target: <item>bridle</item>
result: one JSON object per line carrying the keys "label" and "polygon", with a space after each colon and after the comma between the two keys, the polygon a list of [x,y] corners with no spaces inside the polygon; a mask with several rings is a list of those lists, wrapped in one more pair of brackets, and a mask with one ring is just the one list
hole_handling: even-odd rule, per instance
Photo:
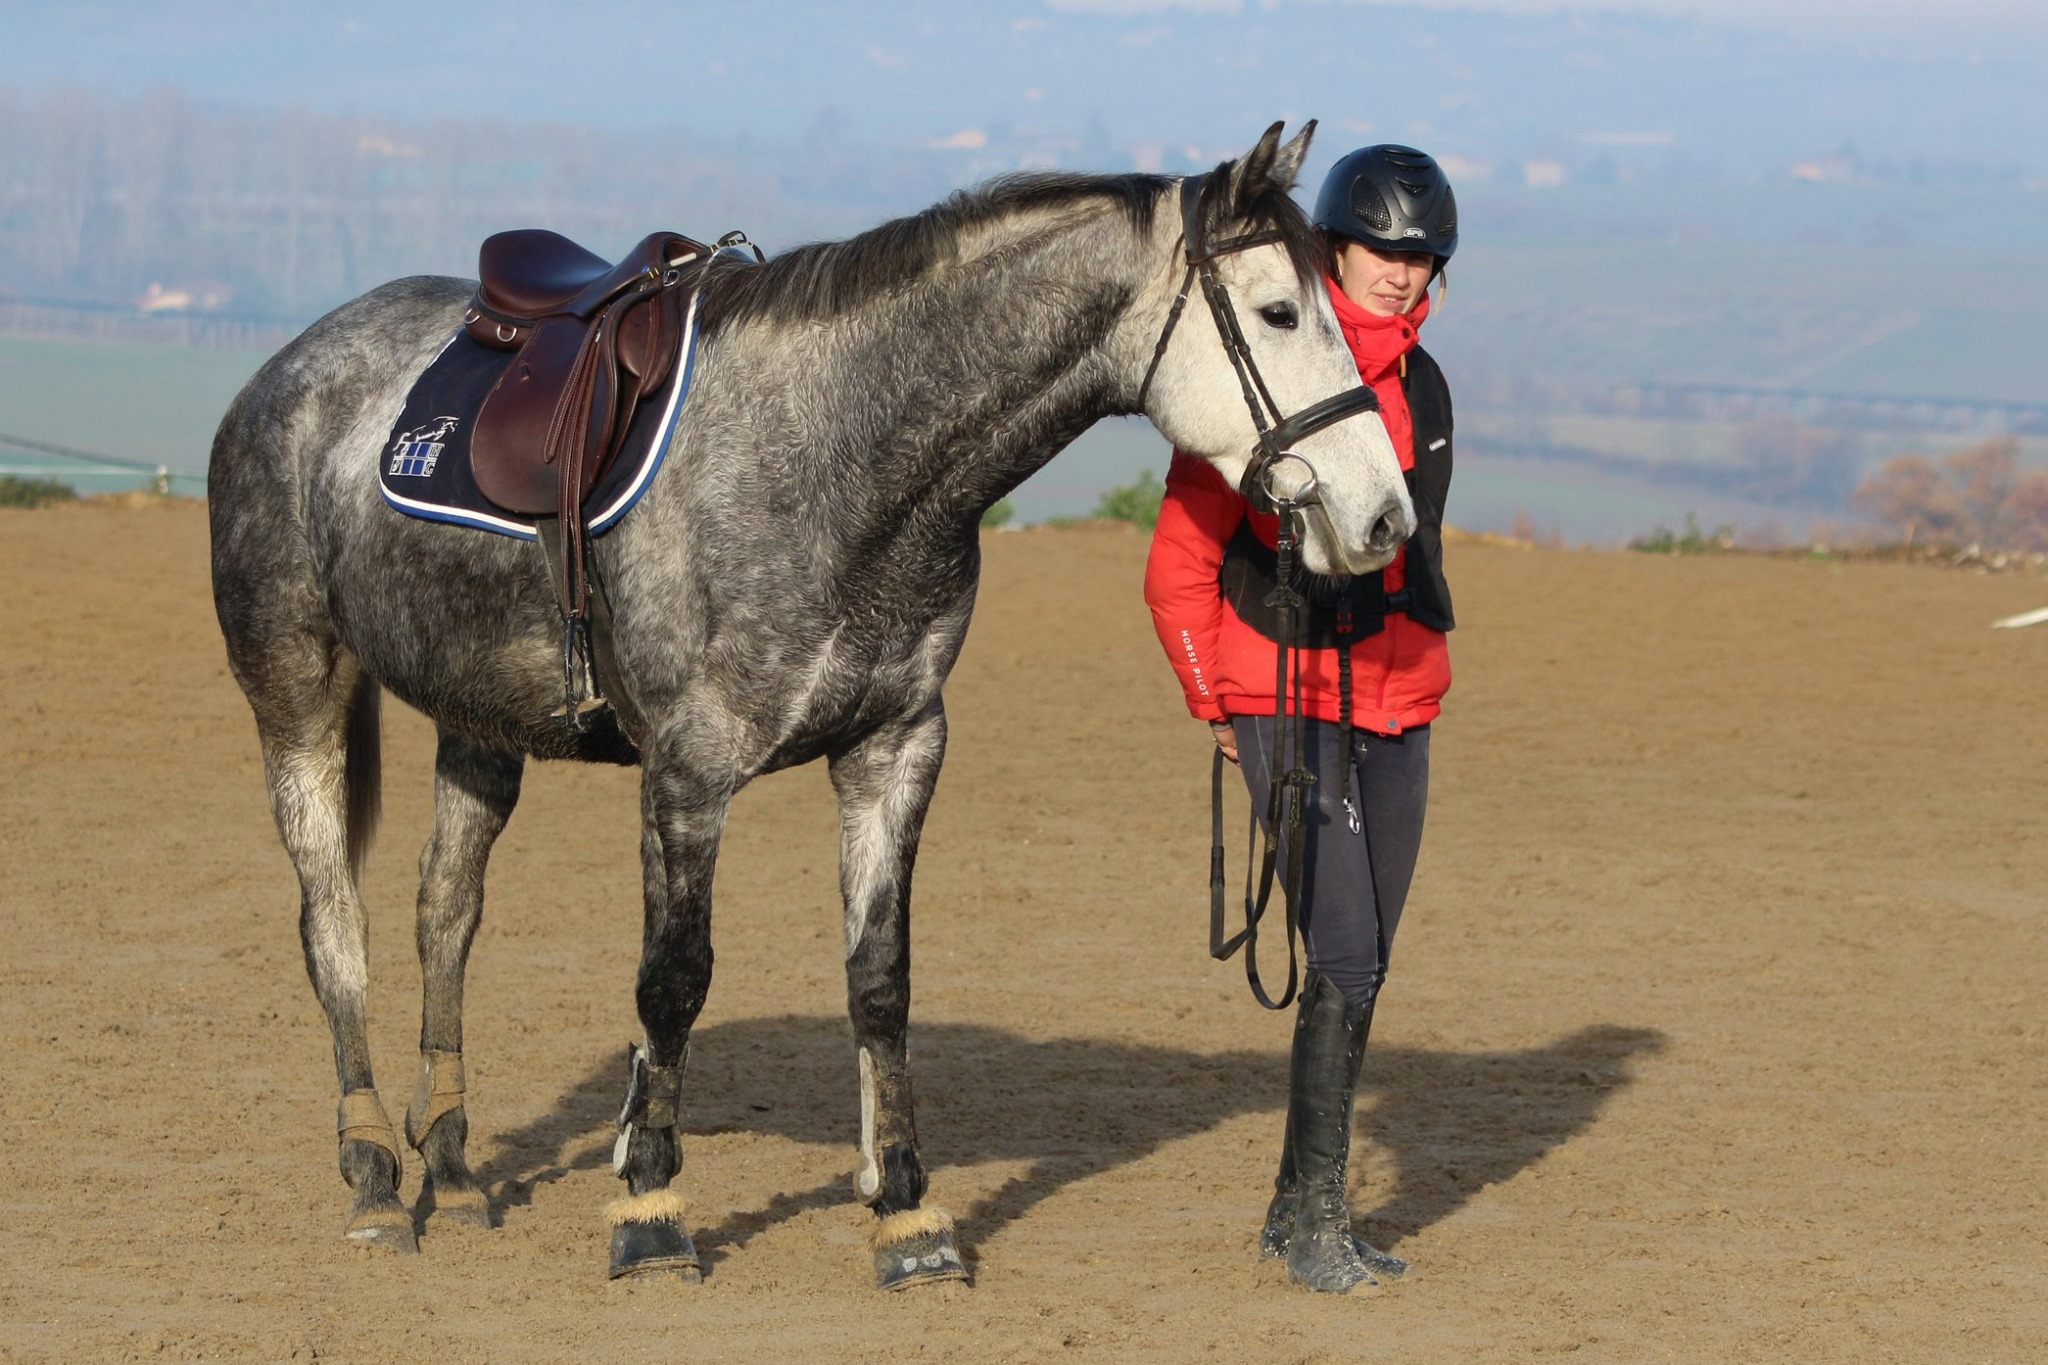
{"label": "bridle", "polygon": [[1283,244],[1284,238],[1277,229],[1265,229],[1213,242],[1208,241],[1200,210],[1201,192],[1211,173],[1185,178],[1180,185],[1182,240],[1187,265],[1182,283],[1157,342],[1138,395],[1137,407],[1142,412],[1150,387],[1171,340],[1197,277],[1227,355],[1233,366],[1259,438],[1237,488],[1253,507],[1265,513],[1279,510],[1270,479],[1275,465],[1285,458],[1301,462],[1309,476],[1305,492],[1291,499],[1301,508],[1320,501],[1314,467],[1291,448],[1301,440],[1353,415],[1380,409],[1374,390],[1363,384],[1284,416],[1260,373],[1216,264],[1220,257],[1263,246]]}
{"label": "bridle", "polygon": [[[1291,582],[1306,508],[1321,502],[1318,472],[1291,446],[1310,435],[1358,413],[1380,410],[1376,394],[1363,383],[1284,417],[1261,376],[1215,263],[1219,257],[1285,241],[1278,229],[1265,229],[1210,243],[1198,207],[1206,175],[1184,179],[1179,192],[1187,269],[1138,393],[1140,411],[1197,278],[1259,436],[1237,490],[1253,508],[1277,516],[1276,586],[1266,603],[1275,610],[1281,636],[1276,655],[1275,750],[1255,892],[1248,868],[1244,928],[1233,936],[1226,933],[1222,792],[1224,761],[1220,747],[1212,760],[1211,956],[1225,961],[1243,947],[1248,984],[1258,1003],[1269,1009],[1284,1009],[1295,997],[1299,980],[1295,942],[1303,861],[1307,791],[1317,780],[1308,767],[1302,712],[1300,649],[1295,642],[1304,601]],[[1256,965],[1257,935],[1279,871],[1289,957],[1287,984],[1277,1001],[1265,990]],[[1339,648],[1345,810],[1356,821],[1349,786],[1350,709],[1349,643]],[[1306,479],[1285,495],[1277,490],[1273,475],[1280,463],[1291,460],[1301,464]],[[1282,829],[1288,834],[1286,868],[1276,867]]]}

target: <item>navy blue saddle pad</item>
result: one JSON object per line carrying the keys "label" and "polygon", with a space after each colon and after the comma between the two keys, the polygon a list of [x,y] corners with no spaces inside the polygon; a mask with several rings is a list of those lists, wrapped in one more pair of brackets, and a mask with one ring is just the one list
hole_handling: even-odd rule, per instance
{"label": "navy blue saddle pad", "polygon": [[[423,519],[453,523],[530,540],[536,538],[536,517],[508,511],[491,502],[476,486],[470,463],[470,430],[484,400],[516,354],[479,345],[458,329],[412,387],[380,458],[379,479],[385,501],[402,513]],[[642,400],[633,413],[621,453],[594,486],[584,505],[590,531],[594,536],[612,527],[642,494],[659,467],[690,384],[697,338],[697,299],[693,298],[684,323],[681,355],[665,389]]]}

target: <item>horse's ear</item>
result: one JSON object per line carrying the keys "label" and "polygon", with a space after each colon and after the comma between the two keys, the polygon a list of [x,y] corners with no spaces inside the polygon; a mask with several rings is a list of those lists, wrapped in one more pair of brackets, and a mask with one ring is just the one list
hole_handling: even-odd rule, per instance
{"label": "horse's ear", "polygon": [[1316,119],[1309,119],[1297,134],[1278,150],[1269,177],[1275,188],[1284,192],[1293,190],[1317,125]]}
{"label": "horse's ear", "polygon": [[1233,218],[1247,216],[1253,202],[1267,187],[1272,176],[1279,151],[1279,139],[1285,123],[1276,121],[1268,128],[1255,146],[1233,164],[1229,181],[1228,211]]}

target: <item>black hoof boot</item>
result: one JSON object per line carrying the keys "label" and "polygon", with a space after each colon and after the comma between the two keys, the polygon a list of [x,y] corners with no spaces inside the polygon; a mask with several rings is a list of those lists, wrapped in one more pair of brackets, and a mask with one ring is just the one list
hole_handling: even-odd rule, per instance
{"label": "black hoof boot", "polygon": [[1340,1293],[1374,1280],[1352,1229],[1345,1196],[1353,1096],[1371,1020],[1371,1006],[1352,1006],[1328,979],[1312,971],[1304,983],[1292,1046],[1285,1178],[1289,1162],[1297,1189],[1285,1253],[1291,1279],[1314,1291]]}
{"label": "black hoof boot", "polygon": [[671,1191],[663,1190],[618,1201],[607,1211],[613,1224],[610,1252],[609,1278],[670,1275],[695,1284],[703,1277],[697,1252],[682,1222],[684,1209],[682,1199]]}
{"label": "black hoof boot", "polygon": [[952,1217],[937,1209],[907,1210],[880,1218],[871,1235],[877,1288],[890,1292],[924,1284],[967,1281],[971,1278],[954,1241]]}

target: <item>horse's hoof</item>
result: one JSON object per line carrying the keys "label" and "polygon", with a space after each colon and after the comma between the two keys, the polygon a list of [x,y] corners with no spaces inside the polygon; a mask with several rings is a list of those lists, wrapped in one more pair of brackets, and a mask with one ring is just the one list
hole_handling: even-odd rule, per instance
{"label": "horse's hoof", "polygon": [[679,1224],[672,1222],[622,1223],[612,1230],[609,1279],[669,1274],[689,1283],[701,1282],[702,1276],[699,1259],[689,1235]]}
{"label": "horse's hoof", "polygon": [[418,1243],[412,1217],[402,1209],[372,1209],[356,1215],[345,1229],[344,1235],[349,1241],[404,1255],[417,1254]]}
{"label": "horse's hoof", "polygon": [[616,1201],[607,1211],[613,1225],[609,1279],[667,1273],[691,1284],[702,1280],[699,1257],[682,1221],[685,1204],[673,1191],[661,1190]]}
{"label": "horse's hoof", "polygon": [[488,1201],[481,1190],[456,1188],[442,1189],[430,1184],[423,1190],[419,1204],[420,1218],[438,1227],[472,1227],[489,1229],[494,1226]]}
{"label": "horse's hoof", "polygon": [[901,1290],[916,1285],[970,1280],[969,1273],[954,1242],[952,1218],[941,1210],[909,1210],[883,1218],[872,1235],[874,1268],[878,1288],[885,1291]]}

